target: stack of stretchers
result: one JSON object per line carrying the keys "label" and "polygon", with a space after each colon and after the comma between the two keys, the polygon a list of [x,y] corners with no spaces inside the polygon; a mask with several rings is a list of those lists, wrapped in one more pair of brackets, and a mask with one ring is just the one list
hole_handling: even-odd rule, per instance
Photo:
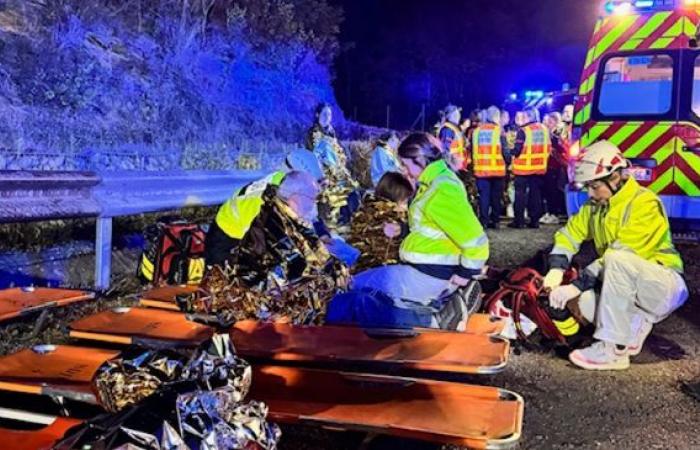
{"label": "stack of stretchers", "polygon": [[[336,430],[353,430],[476,448],[500,448],[515,445],[521,435],[524,401],[518,394],[494,387],[435,380],[471,377],[499,372],[505,368],[510,350],[508,341],[496,336],[502,329],[502,323],[478,314],[469,319],[465,333],[425,329],[403,330],[369,330],[347,326],[307,326],[249,321],[238,322],[228,330],[238,355],[253,363],[253,380],[250,397],[269,405],[269,420],[274,422],[309,424]],[[198,347],[208,341],[216,331],[211,327],[190,321],[185,314],[176,311],[175,295],[192,291],[190,287],[168,287],[142,294],[141,305],[149,307],[120,308],[95,314],[70,324],[70,335],[86,345],[103,345],[111,350],[84,346],[46,346],[28,349],[0,358],[0,391],[48,396],[99,405],[93,384],[97,369],[107,361],[118,356],[120,347],[134,344],[158,348]],[[33,431],[0,430],[0,436],[16,436],[18,442],[53,442],[75,422],[68,418],[39,422],[41,427]]]}

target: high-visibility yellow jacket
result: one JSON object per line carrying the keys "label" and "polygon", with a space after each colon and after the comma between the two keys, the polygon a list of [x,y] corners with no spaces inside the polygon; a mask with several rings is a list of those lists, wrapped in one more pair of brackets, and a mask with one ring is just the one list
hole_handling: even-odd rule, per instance
{"label": "high-visibility yellow jacket", "polygon": [[231,198],[222,205],[216,215],[215,222],[224,233],[231,238],[236,239],[242,239],[249,229],[252,223],[258,215],[264,202],[263,195],[266,189],[270,186],[279,186],[282,182],[286,174],[282,171],[276,171],[264,178],[248,185],[236,191]]}
{"label": "high-visibility yellow jacket", "polygon": [[473,141],[472,147],[474,174],[477,178],[498,177],[505,177],[506,173],[506,163],[503,154],[503,150],[501,142],[502,130],[500,126],[494,124],[486,123],[477,127],[472,136]]}
{"label": "high-visibility yellow jacket", "polygon": [[429,164],[419,178],[419,186],[416,195],[409,208],[409,234],[402,243],[400,250],[401,260],[414,265],[452,266],[457,274],[467,277],[481,270],[489,257],[489,244],[488,239],[468,200],[464,185],[454,173],[450,170],[445,161],[440,160]]}
{"label": "high-visibility yellow jacket", "polygon": [[584,241],[593,240],[600,259],[595,262],[602,268],[604,253],[611,250],[630,251],[648,261],[657,263],[680,273],[683,273],[683,262],[672,242],[669,222],[661,201],[654,193],[638,184],[635,179],[629,178],[618,192],[614,194],[605,206],[596,205],[589,201],[555,235],[555,245],[551,255],[565,256],[569,261],[579,250],[580,246]]}
{"label": "high-visibility yellow jacket", "polygon": [[525,137],[524,145],[520,155],[513,160],[513,174],[520,176],[535,175],[541,175],[546,173],[548,158],[551,151],[551,141],[548,130],[544,125],[537,123],[532,123],[522,127]]}
{"label": "high-visibility yellow jacket", "polygon": [[446,122],[439,128],[437,136],[442,140],[447,139],[449,142],[449,148],[447,149],[451,155],[457,168],[461,170],[466,170],[468,166],[471,162],[469,153],[467,147],[467,142],[463,132],[458,126],[450,122]]}

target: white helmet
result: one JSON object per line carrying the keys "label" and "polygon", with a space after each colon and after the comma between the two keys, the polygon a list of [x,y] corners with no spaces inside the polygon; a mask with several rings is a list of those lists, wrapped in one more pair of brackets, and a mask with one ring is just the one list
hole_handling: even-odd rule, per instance
{"label": "white helmet", "polygon": [[604,140],[596,143],[588,147],[582,152],[582,156],[576,161],[574,177],[574,182],[579,183],[584,183],[604,178],[610,175],[617,170],[627,168],[630,164],[624,157],[618,147],[608,141]]}
{"label": "white helmet", "polygon": [[285,161],[286,166],[289,170],[293,170],[307,172],[317,180],[321,180],[324,176],[324,174],[318,159],[314,153],[305,149],[295,149],[289,153]]}

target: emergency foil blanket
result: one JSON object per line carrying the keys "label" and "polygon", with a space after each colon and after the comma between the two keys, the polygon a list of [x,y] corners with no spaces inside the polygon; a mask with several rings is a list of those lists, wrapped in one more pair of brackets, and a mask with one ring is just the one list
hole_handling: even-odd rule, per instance
{"label": "emergency foil blanket", "polygon": [[94,386],[99,403],[108,411],[115,412],[137,403],[153,394],[165,384],[183,381],[191,381],[204,388],[209,389],[220,387],[226,387],[238,393],[236,398],[240,401],[247,393],[250,386],[251,371],[248,363],[235,356],[227,336],[220,335],[214,337],[209,348],[197,351],[191,356],[172,351],[132,349],[123,352],[120,357],[109,360],[101,366],[94,378]]}
{"label": "emergency foil blanket", "polygon": [[264,291],[246,286],[236,275],[234,269],[215,266],[211,268],[202,286],[197,292],[178,299],[181,308],[187,312],[212,316],[222,325],[228,325],[241,320],[251,319],[260,320],[284,320],[297,324],[319,323],[325,313],[326,305],[337,292],[348,285],[348,268],[337,262],[333,276],[322,273],[317,273],[291,283],[282,284],[272,280]]}
{"label": "emergency foil blanket", "polygon": [[352,270],[354,274],[373,267],[389,264],[399,263],[399,250],[401,242],[401,237],[389,238],[384,233],[384,225],[388,223],[403,224],[407,222],[407,211],[398,209],[397,205],[393,202],[372,197],[366,197],[361,208],[353,216],[348,243],[359,250],[361,254],[360,258]]}

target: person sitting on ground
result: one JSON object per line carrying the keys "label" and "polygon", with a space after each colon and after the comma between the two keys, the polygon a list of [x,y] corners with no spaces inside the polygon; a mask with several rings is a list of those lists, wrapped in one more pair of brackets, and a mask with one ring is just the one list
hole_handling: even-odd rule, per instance
{"label": "person sitting on ground", "polygon": [[206,259],[208,267],[214,265],[235,267],[237,276],[250,287],[265,287],[272,277],[278,282],[297,280],[312,271],[322,271],[334,262],[330,255],[313,228],[313,223],[317,218],[317,208],[316,203],[320,190],[318,183],[308,172],[292,171],[284,175],[278,184],[270,183],[267,179],[248,185],[227,203],[230,213],[219,216],[210,227],[206,242]]}
{"label": "person sitting on ground", "polygon": [[[398,154],[417,190],[409,208],[409,235],[401,242],[400,253],[401,263],[371,269],[356,275],[352,283],[352,293],[336,296],[329,305],[327,323],[349,323],[358,322],[364,326],[381,327],[421,327],[447,328],[453,325],[439,322],[437,318],[446,305],[444,299],[460,287],[469,285],[473,276],[480,275],[489,256],[488,239],[468,200],[465,187],[445,161],[441,143],[434,137],[425,133],[415,133],[408,136],[399,147]],[[397,224],[385,224],[385,233],[388,237],[399,238],[402,228]],[[462,324],[466,318],[466,309],[460,311]]]}
{"label": "person sitting on ground", "polygon": [[403,173],[403,169],[397,155],[397,148],[400,142],[396,132],[388,132],[380,137],[373,152],[370,164],[370,170],[372,185],[376,187],[383,175],[389,172]]}
{"label": "person sitting on ground", "polygon": [[[683,262],[672,242],[669,221],[659,197],[622,171],[630,165],[616,145],[606,141],[601,141],[588,147],[576,163],[574,181],[583,185],[587,189],[590,198],[555,236],[553,249],[550,256],[550,270],[544,279],[544,287],[552,290],[549,296],[552,307],[562,309],[578,297],[581,314],[596,326],[594,337],[598,341],[590,346],[570,353],[569,358],[575,365],[588,370],[623,370],[630,366],[630,357],[639,354],[645,340],[654,325],[667,317],[684,303],[689,295],[683,276]],[[587,267],[572,284],[561,286],[563,275],[583,242],[593,240],[599,258]]]}
{"label": "person sitting on ground", "polygon": [[388,172],[381,177],[374,192],[366,194],[363,200],[362,205],[353,215],[348,243],[359,250],[361,255],[353,269],[356,273],[366,269],[387,264],[396,264],[399,260],[399,247],[401,242],[399,238],[387,237],[384,232],[384,223],[398,223],[406,226],[408,204],[413,194],[413,187],[409,180],[401,174],[394,172]]}

